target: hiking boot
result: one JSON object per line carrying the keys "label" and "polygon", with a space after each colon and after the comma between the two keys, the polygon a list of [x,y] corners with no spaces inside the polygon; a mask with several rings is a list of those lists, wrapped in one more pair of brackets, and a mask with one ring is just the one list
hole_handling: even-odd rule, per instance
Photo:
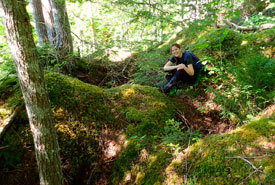
{"label": "hiking boot", "polygon": [[169,81],[167,85],[164,86],[163,91],[165,93],[169,93],[172,88],[177,84],[177,80],[175,76],[173,76],[170,81]]}

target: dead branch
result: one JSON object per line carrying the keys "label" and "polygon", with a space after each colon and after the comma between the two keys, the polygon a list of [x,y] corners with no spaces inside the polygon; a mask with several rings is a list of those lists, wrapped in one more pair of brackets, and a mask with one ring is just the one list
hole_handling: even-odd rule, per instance
{"label": "dead branch", "polygon": [[14,121],[17,116],[24,106],[23,105],[19,105],[21,106],[16,107],[12,114],[6,119],[4,121],[2,125],[1,124],[0,133],[0,141],[2,140],[2,136],[3,137],[10,126]]}
{"label": "dead branch", "polygon": [[240,31],[253,31],[269,29],[275,27],[275,24],[267,23],[269,24],[264,24],[260,26],[252,26],[250,27],[240,26],[225,19],[222,19],[223,22],[227,25],[228,25],[233,28]]}

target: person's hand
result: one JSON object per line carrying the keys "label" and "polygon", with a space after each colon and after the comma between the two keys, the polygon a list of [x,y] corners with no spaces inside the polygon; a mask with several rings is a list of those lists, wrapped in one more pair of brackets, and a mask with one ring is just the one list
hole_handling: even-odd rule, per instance
{"label": "person's hand", "polygon": [[177,65],[177,70],[181,70],[185,68],[183,67],[186,65],[182,64],[178,64],[180,65]]}

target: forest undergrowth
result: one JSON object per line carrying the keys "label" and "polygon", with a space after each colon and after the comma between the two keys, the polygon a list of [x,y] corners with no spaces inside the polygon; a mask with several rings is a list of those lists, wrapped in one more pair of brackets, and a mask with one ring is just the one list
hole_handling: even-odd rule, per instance
{"label": "forest undergrowth", "polygon": [[[61,149],[62,165],[66,184],[195,184],[273,184],[275,178],[274,173],[275,125],[274,121],[275,73],[274,56],[275,28],[255,33],[243,33],[225,28],[199,27],[195,25],[178,33],[174,39],[139,52],[133,51],[132,55],[123,62],[111,63],[107,57],[86,59],[73,56],[74,68],[70,73],[54,60],[54,55],[45,48],[39,51],[41,59],[44,63],[45,73]],[[12,125],[0,146],[1,156],[5,163],[1,163],[0,182],[11,184],[35,184],[39,181],[30,129],[26,126],[27,120],[26,113],[22,110],[17,118],[17,125]],[[169,58],[170,45],[176,42],[196,54],[205,66],[196,84],[191,86],[184,84],[167,95],[158,92],[157,88],[165,83],[165,74],[161,69]],[[4,66],[10,71],[0,82],[1,106],[0,124],[10,116],[15,107],[24,104],[13,66],[9,63]]]}

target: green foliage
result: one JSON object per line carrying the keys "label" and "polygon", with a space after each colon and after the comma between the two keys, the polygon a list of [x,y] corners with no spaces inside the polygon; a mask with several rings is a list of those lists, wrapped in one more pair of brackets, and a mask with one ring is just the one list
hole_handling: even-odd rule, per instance
{"label": "green foliage", "polygon": [[28,126],[28,121],[24,115],[25,114],[22,114],[18,116],[18,120],[17,124],[13,124],[7,131],[4,136],[4,137],[1,138],[0,151],[0,159],[1,161],[0,166],[1,172],[7,172],[15,170],[20,166],[25,157],[24,154],[25,153],[27,149],[33,149],[33,139]]}
{"label": "green foliage", "polygon": [[23,157],[23,145],[16,135],[10,135],[7,137],[5,137],[3,143],[2,141],[0,146],[1,150],[0,155],[0,160],[2,161],[0,165],[1,170],[6,171],[14,170],[21,161]]}
{"label": "green foliage", "polygon": [[225,117],[231,118],[233,122],[237,123],[248,118],[249,115],[254,115],[268,104],[272,103],[275,95],[274,90],[275,79],[274,72],[275,70],[274,59],[270,59],[263,56],[264,55],[253,55],[240,59],[240,63],[237,65],[235,65],[228,63],[226,68],[227,72],[220,76],[223,80],[223,81],[219,88],[215,90],[216,97],[215,102],[221,105],[221,108]]}
{"label": "green foliage", "polygon": [[275,90],[274,88],[275,80],[275,60],[267,58],[262,55],[253,55],[243,59],[241,60],[243,60],[240,65],[235,71],[236,79],[242,86],[251,85],[255,93],[257,90],[270,91],[268,92]]}
{"label": "green foliage", "polygon": [[272,17],[262,16],[264,15],[258,14],[253,14],[251,18],[246,23],[245,21],[244,26],[251,26],[249,25],[257,26],[268,23],[275,23],[275,19]]}
{"label": "green foliage", "polygon": [[232,59],[233,59],[238,56],[239,49],[241,42],[242,37],[240,33],[236,31],[225,28],[220,28],[222,29],[213,29],[198,40],[198,43],[190,47],[193,47],[200,51],[198,52],[201,53],[207,53],[208,57],[212,57],[217,60]]}
{"label": "green foliage", "polygon": [[162,137],[162,141],[166,144],[171,144],[169,143],[177,144],[181,143],[185,144],[189,142],[189,144],[195,142],[193,141],[197,141],[201,136],[201,135],[198,130],[194,132],[188,129],[187,131],[184,131],[182,127],[183,122],[174,121],[176,120],[172,119],[167,121],[166,120],[166,125],[164,128],[164,133]]}
{"label": "green foliage", "polygon": [[73,63],[74,57],[73,55],[61,56],[62,54],[61,55],[62,52],[57,50],[54,48],[49,44],[45,44],[41,47],[37,47],[37,50],[39,58],[39,62],[42,67],[46,70],[54,71],[57,72],[70,73],[72,69],[74,66],[74,61]]}
{"label": "green foliage", "polygon": [[168,52],[164,53],[163,54],[158,51],[152,51],[149,53],[141,53],[138,57],[137,62],[137,66],[134,66],[137,70],[132,76],[134,83],[140,84],[143,85],[158,86],[164,83],[164,75],[158,72],[162,71],[162,69],[164,65],[167,61],[166,62]]}
{"label": "green foliage", "polygon": [[0,20],[0,64],[0,98],[4,98],[4,95],[8,94],[10,89],[11,89],[14,84],[18,83],[16,77],[16,72],[8,45],[4,36],[4,26],[2,25],[2,21]]}
{"label": "green foliage", "polygon": [[241,122],[246,119],[250,118],[267,105],[274,101],[274,60],[266,57],[267,56],[272,56],[274,35],[274,28],[253,34],[243,34],[227,29],[214,29],[200,38],[197,42],[190,46],[190,47],[195,49],[198,54],[205,53],[209,55],[201,58],[207,69],[207,74],[202,77],[201,82],[205,84],[214,83],[216,87],[206,85],[206,92],[212,92],[217,96],[214,100],[217,104],[221,105],[220,108],[224,117],[230,118],[232,122],[237,123]]}

